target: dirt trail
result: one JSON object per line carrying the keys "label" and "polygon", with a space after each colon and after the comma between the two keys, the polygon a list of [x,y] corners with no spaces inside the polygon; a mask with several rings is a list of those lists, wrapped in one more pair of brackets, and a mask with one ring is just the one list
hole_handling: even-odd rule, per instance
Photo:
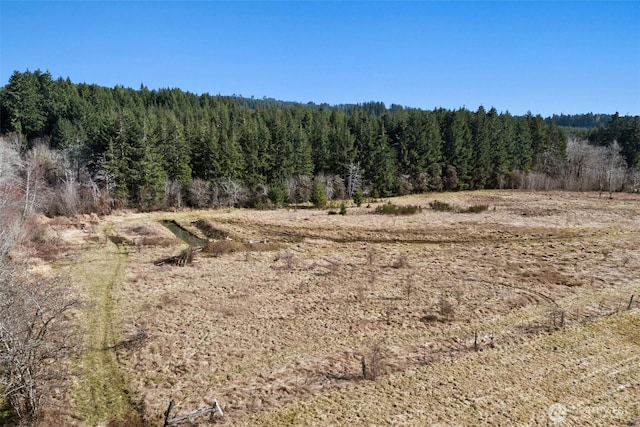
{"label": "dirt trail", "polygon": [[105,245],[94,247],[83,253],[72,268],[72,275],[91,303],[86,309],[83,327],[85,336],[86,351],[80,362],[82,374],[77,385],[75,394],[79,414],[84,424],[91,425],[100,425],[114,419],[123,419],[135,413],[125,389],[125,381],[122,374],[119,370],[114,347],[119,338],[117,332],[118,314],[115,308],[114,295],[122,282],[127,262],[127,252],[108,240]]}

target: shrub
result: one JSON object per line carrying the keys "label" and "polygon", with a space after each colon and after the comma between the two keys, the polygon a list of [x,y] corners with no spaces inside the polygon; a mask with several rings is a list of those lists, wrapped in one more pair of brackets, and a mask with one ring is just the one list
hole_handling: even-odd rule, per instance
{"label": "shrub", "polygon": [[49,278],[34,277],[19,266],[15,266],[0,260],[0,380],[2,396],[0,402],[1,420],[7,418],[7,401],[20,423],[26,424],[41,414],[53,389],[62,379],[64,374],[61,368],[76,356],[79,346],[77,330],[70,315],[80,302],[67,280],[59,277]]}
{"label": "shrub", "polygon": [[339,214],[341,215],[345,215],[347,214],[347,210],[346,205],[343,201],[340,206],[340,209]]}
{"label": "shrub", "polygon": [[14,414],[10,404],[8,401],[2,400],[0,397],[0,425],[12,425],[17,424],[15,418],[15,414]]}
{"label": "shrub", "polygon": [[457,213],[480,213],[488,210],[489,206],[487,205],[474,205],[467,208],[462,208],[451,205],[445,202],[441,202],[437,200],[430,202],[429,204],[432,209],[438,211],[453,211]]}
{"label": "shrub", "polygon": [[485,211],[488,210],[489,205],[474,205],[464,209],[458,211],[461,213],[480,213]]}
{"label": "shrub", "polygon": [[447,320],[451,320],[454,318],[455,312],[453,305],[445,298],[441,297],[438,303],[438,309],[439,313],[442,318]]}
{"label": "shrub", "polygon": [[433,210],[440,211],[451,211],[455,209],[452,206],[445,202],[437,201],[439,200],[435,200],[431,202],[430,201],[429,205]]}
{"label": "shrub", "polygon": [[311,201],[314,206],[319,209],[323,209],[327,203],[327,197],[325,187],[319,180],[314,183],[310,201]]}
{"label": "shrub", "polygon": [[422,211],[420,206],[410,205],[401,206],[395,205],[390,202],[376,208],[375,212],[379,214],[398,215],[411,215]]}
{"label": "shrub", "polygon": [[360,207],[362,204],[364,200],[364,195],[361,188],[357,188],[359,189],[356,189],[353,195],[353,200],[357,207]]}
{"label": "shrub", "polygon": [[385,364],[387,357],[387,350],[380,343],[376,343],[363,355],[361,359],[362,375],[364,379],[371,380],[376,380],[381,375],[385,373],[386,368]]}
{"label": "shrub", "polygon": [[305,203],[311,200],[311,197],[313,189],[313,178],[307,175],[300,175],[286,179],[285,185],[288,197],[288,202],[296,204],[301,203]]}
{"label": "shrub", "polygon": [[273,185],[270,190],[268,196],[271,201],[277,206],[281,206],[287,203],[288,198],[286,189],[281,185]]}

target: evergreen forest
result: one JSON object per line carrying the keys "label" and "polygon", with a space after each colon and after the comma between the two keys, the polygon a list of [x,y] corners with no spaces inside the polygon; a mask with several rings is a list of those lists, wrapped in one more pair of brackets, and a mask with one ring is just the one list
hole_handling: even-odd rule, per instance
{"label": "evergreen forest", "polygon": [[[430,111],[375,102],[333,106],[205,94],[199,95],[176,89],[149,90],[142,84],[138,90],[119,86],[111,88],[53,77],[47,72],[15,72],[0,90],[0,130],[5,145],[17,152],[22,165],[23,187],[50,193],[44,211],[50,214],[71,214],[94,211],[103,212],[126,206],[147,210],[190,205],[197,207],[238,206],[262,207],[310,201],[314,191],[321,187],[329,200],[350,198],[357,189],[372,198],[435,191],[450,191],[492,188],[534,188],[540,182],[562,182],[574,165],[568,128],[586,128],[582,151],[600,147],[599,156],[617,156],[615,167],[626,167],[617,189],[630,188],[628,171],[635,171],[640,165],[640,117],[594,114],[545,118],[535,115],[516,116],[480,106],[476,111],[437,109]],[[613,170],[609,162],[602,173]]]}

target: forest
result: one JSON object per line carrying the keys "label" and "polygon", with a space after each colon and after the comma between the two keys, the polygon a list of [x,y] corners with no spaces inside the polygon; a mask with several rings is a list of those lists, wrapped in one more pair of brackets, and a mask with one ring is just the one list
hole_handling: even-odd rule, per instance
{"label": "forest", "polygon": [[[53,77],[49,72],[15,72],[0,90],[0,129],[5,145],[18,153],[26,181],[22,187],[33,192],[39,188],[43,210],[49,215],[107,211],[124,206],[147,210],[188,205],[198,207],[235,206],[261,207],[310,201],[313,185],[322,187],[329,199],[346,199],[359,189],[373,198],[433,191],[450,191],[492,188],[548,188],[616,190],[633,188],[632,172],[640,165],[640,117],[594,114],[545,118],[537,115],[516,116],[480,106],[476,111],[435,109],[430,111],[375,102],[333,106],[205,94],[198,95],[177,89],[150,90],[143,85],[137,90],[120,86],[110,88]],[[571,139],[563,126],[588,128],[588,142]]]}

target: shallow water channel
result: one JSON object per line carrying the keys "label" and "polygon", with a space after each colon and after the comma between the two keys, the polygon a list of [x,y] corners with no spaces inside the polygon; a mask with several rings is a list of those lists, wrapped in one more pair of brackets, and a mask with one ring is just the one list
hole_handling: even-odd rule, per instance
{"label": "shallow water channel", "polygon": [[177,237],[185,242],[191,246],[196,246],[203,247],[207,245],[207,240],[201,239],[179,225],[176,221],[172,220],[163,220],[159,222],[166,227]]}

